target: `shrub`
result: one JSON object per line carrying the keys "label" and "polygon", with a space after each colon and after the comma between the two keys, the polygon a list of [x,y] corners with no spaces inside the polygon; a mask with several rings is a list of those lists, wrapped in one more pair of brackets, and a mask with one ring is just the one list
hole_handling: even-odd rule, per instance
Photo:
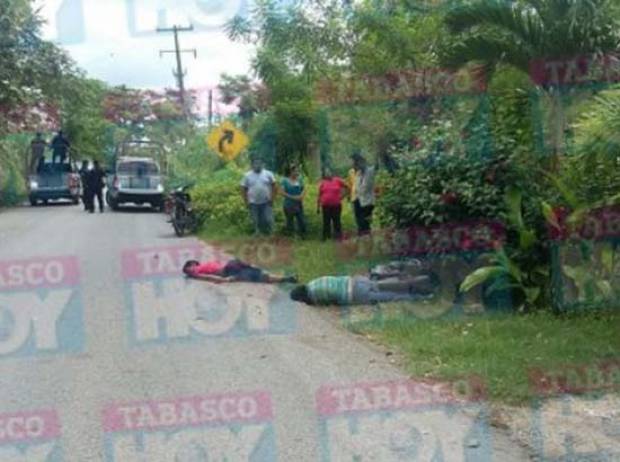
{"label": "shrub", "polygon": [[198,182],[192,189],[192,199],[194,203],[194,207],[202,224],[208,226],[216,224],[222,227],[235,229],[239,232],[244,231],[251,226],[246,207],[240,193],[239,184],[241,176],[241,171],[235,168],[233,164],[228,164],[225,168],[218,170],[208,177]]}
{"label": "shrub", "polygon": [[[231,236],[250,233],[252,228],[248,211],[240,193],[240,182],[244,171],[233,164],[228,164],[227,166],[198,181],[192,190],[192,195],[194,206],[203,225],[214,234],[224,234]],[[320,215],[316,213],[316,204],[318,192],[318,182],[305,179],[306,195],[304,202],[304,206],[307,228],[307,237],[320,239],[322,231],[322,220]],[[276,235],[285,235],[285,220],[282,208],[282,197],[278,196],[274,204],[274,231]],[[348,203],[343,202],[343,209],[342,222],[344,231],[352,231],[354,227],[352,210]]]}
{"label": "shrub", "polygon": [[0,178],[0,205],[9,206],[17,205],[22,202],[25,196],[25,187],[23,179],[14,166],[10,165],[5,179]]}
{"label": "shrub", "polygon": [[504,209],[502,198],[502,174],[495,163],[454,153],[443,154],[415,158],[406,162],[392,176],[380,175],[380,187],[385,191],[379,201],[379,214],[382,224],[400,227],[408,227],[414,225],[429,225],[437,223],[466,220],[473,218],[497,218],[502,216]]}

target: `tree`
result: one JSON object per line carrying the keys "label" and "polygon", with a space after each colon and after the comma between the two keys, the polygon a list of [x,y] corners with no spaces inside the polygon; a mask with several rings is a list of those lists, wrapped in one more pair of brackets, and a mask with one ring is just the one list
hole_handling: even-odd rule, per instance
{"label": "tree", "polygon": [[268,90],[265,86],[252,81],[248,76],[244,75],[233,76],[226,74],[222,74],[220,78],[221,81],[217,88],[221,92],[222,102],[228,105],[236,103],[238,107],[238,114],[242,122],[243,128],[247,130],[248,126],[254,115],[267,109],[269,102],[269,94]]}
{"label": "tree", "polygon": [[[0,2],[0,105],[3,114],[11,114],[12,110],[19,108],[19,113],[27,115],[31,108],[44,102],[51,103],[58,103],[64,88],[64,79],[75,72],[75,65],[66,53],[51,43],[40,39],[40,28],[42,21],[32,10],[30,0],[12,0]],[[19,117],[10,127],[8,118],[0,113],[0,134],[13,130],[20,130]]]}
{"label": "tree", "polygon": [[[619,49],[620,45],[617,16],[613,14],[617,6],[613,0],[524,0],[513,2],[502,0],[483,0],[457,7],[447,13],[445,22],[450,32],[457,35],[441,52],[442,63],[457,68],[473,61],[482,63],[490,75],[500,65],[508,65],[527,73],[532,60],[542,58],[561,59],[586,54],[603,53]],[[564,114],[559,89],[551,87],[548,91],[552,98],[552,108],[551,112],[552,128],[551,142],[554,154],[558,155],[561,148],[565,125]]]}
{"label": "tree", "polygon": [[83,159],[94,159],[103,160],[106,142],[105,133],[111,122],[104,118],[103,101],[107,90],[107,86],[103,82],[78,76],[72,76],[67,79],[73,91],[67,93],[63,99],[62,111],[63,115],[62,126],[70,139],[74,156]]}

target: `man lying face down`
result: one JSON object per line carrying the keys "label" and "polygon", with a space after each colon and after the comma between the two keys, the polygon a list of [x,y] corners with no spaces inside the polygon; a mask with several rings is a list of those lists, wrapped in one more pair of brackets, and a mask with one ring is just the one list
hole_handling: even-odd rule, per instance
{"label": "man lying face down", "polygon": [[183,267],[183,271],[185,275],[191,278],[204,280],[216,283],[233,282],[275,283],[297,282],[297,278],[293,276],[275,275],[237,259],[234,259],[224,262],[216,260],[212,260],[201,263],[195,260],[190,260],[185,263]]}
{"label": "man lying face down", "polygon": [[302,302],[312,305],[363,305],[395,301],[411,301],[425,299],[433,296],[437,283],[430,275],[419,275],[402,278],[394,278],[379,280],[373,280],[364,276],[329,276],[317,278],[304,285],[299,285],[292,290],[290,296],[293,300]]}

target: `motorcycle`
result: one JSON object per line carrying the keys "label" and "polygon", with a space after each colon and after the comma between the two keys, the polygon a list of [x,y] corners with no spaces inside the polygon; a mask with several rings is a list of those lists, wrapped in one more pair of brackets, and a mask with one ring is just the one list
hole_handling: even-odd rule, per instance
{"label": "motorcycle", "polygon": [[193,233],[197,230],[198,222],[196,215],[191,204],[191,197],[188,191],[190,186],[182,186],[173,190],[165,205],[166,211],[169,215],[169,222],[171,223],[177,236],[182,237],[187,233]]}

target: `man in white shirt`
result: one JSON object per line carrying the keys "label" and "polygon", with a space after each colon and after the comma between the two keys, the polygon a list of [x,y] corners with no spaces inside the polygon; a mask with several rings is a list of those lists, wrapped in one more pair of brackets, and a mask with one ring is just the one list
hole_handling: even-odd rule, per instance
{"label": "man in white shirt", "polygon": [[261,232],[267,234],[271,233],[273,225],[273,211],[272,207],[276,192],[276,181],[272,172],[263,168],[262,160],[258,159],[252,159],[252,169],[244,175],[241,184],[242,196],[249,210],[254,227],[254,234],[257,235]]}
{"label": "man in white shirt", "polygon": [[355,180],[355,199],[353,203],[356,222],[358,229],[358,235],[362,236],[370,233],[372,216],[375,202],[375,167],[367,165],[366,159],[359,153],[355,153],[351,156],[353,161],[353,167],[357,173]]}

